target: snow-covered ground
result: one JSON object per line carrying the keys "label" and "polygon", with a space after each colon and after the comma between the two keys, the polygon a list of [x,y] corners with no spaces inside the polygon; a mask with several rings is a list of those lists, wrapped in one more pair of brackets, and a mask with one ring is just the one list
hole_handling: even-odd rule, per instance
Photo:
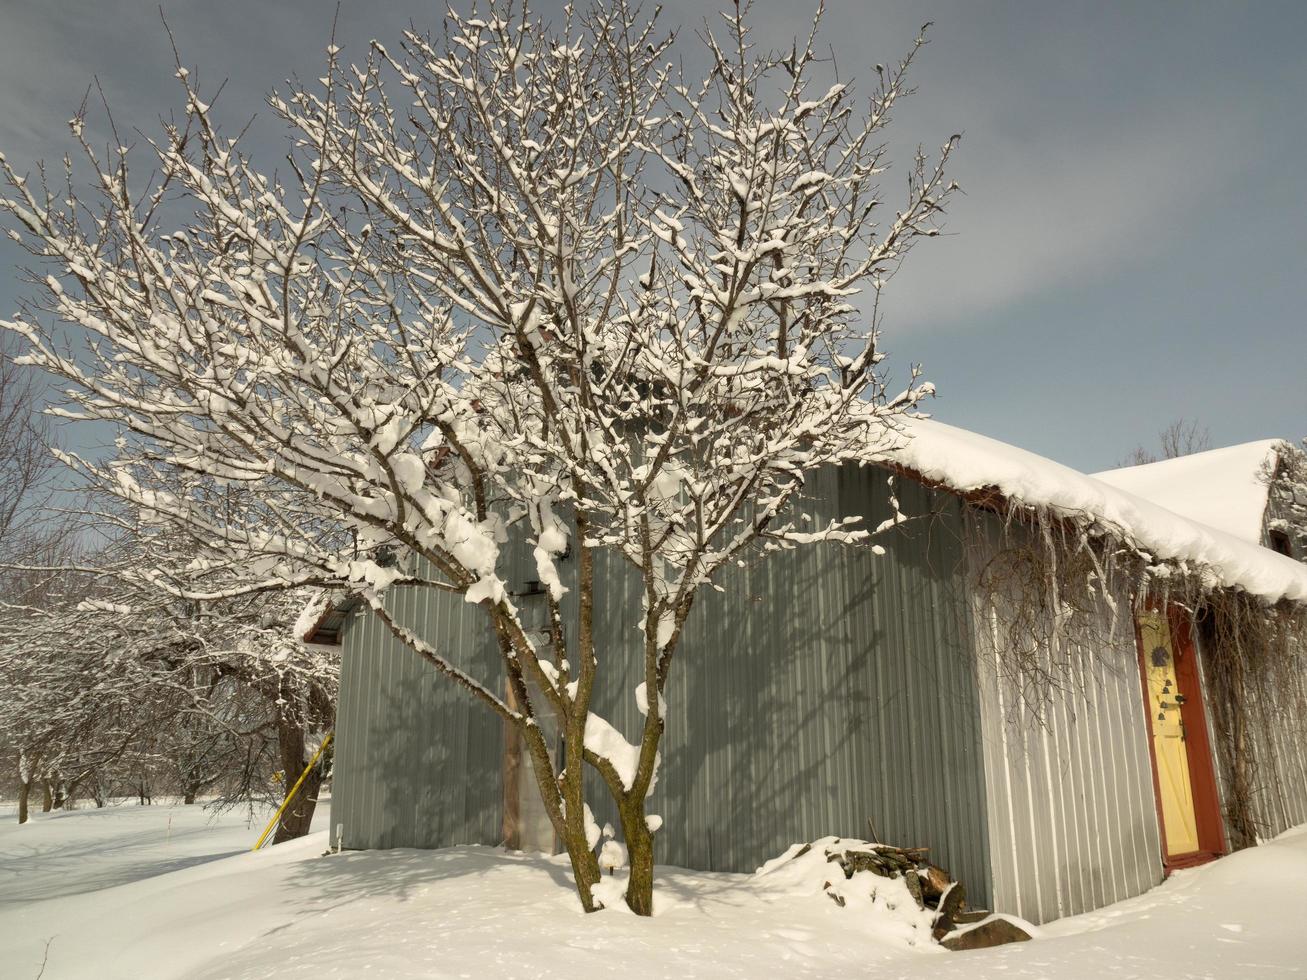
{"label": "snow-covered ground", "polygon": [[19,828],[13,807],[0,803],[0,915],[18,904],[105,889],[248,851],[273,812],[260,809],[252,821],[248,811],[216,814],[200,805],[159,805],[142,807],[126,802],[103,809],[81,809],[64,813],[34,814],[31,823]]}
{"label": "snow-covered ground", "polygon": [[211,822],[198,807],[121,807],[38,818],[26,828],[0,823],[0,972],[7,978],[36,978],[44,965],[43,980],[73,978],[578,977],[726,977],[1041,978],[1307,978],[1307,828],[1175,878],[1145,896],[1044,928],[1035,942],[961,955],[904,944],[904,919],[868,906],[842,908],[802,886],[802,876],[710,875],[663,869],[653,920],[640,920],[620,909],[586,917],[576,910],[563,861],[473,847],[325,855],[326,833],[251,855],[247,849],[259,830],[235,814]]}

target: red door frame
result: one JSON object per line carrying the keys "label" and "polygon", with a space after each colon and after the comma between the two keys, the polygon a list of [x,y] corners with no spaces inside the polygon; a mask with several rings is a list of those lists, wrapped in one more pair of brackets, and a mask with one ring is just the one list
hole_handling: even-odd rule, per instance
{"label": "red door frame", "polygon": [[1181,710],[1199,846],[1198,850],[1182,854],[1171,854],[1167,845],[1161,798],[1160,782],[1153,738],[1153,721],[1148,694],[1147,657],[1137,619],[1135,629],[1149,754],[1153,777],[1154,799],[1162,842],[1163,867],[1166,872],[1201,864],[1227,853],[1228,848],[1225,836],[1204,704],[1205,694],[1200,675],[1190,619],[1179,607],[1170,604],[1167,609],[1167,618],[1171,633],[1178,690],[1186,696]]}

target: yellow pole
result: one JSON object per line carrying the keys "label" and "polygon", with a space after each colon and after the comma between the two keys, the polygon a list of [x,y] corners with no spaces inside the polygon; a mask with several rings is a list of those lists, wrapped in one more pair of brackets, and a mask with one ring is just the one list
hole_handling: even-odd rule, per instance
{"label": "yellow pole", "polygon": [[272,831],[277,824],[282,814],[296,794],[307,775],[314,767],[323,751],[331,741],[335,730],[329,732],[296,782],[252,849],[253,852],[261,848]]}

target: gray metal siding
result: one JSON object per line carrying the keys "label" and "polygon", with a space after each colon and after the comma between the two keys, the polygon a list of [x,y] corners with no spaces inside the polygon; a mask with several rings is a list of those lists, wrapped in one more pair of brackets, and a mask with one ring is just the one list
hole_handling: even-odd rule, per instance
{"label": "gray metal siding", "polygon": [[[500,782],[503,736],[500,720],[460,691],[408,648],[398,643],[374,615],[362,613],[345,633],[332,792],[332,838],[342,826],[344,848],[435,847],[463,843],[496,843],[503,815]],[[435,646],[491,682],[498,673],[497,657],[488,642],[481,609],[426,591],[398,587],[387,594],[389,607],[401,622],[417,630]]]}
{"label": "gray metal siding", "polygon": [[[791,844],[829,834],[866,837],[869,817],[882,840],[930,847],[934,858],[965,881],[974,904],[987,904],[990,878],[980,731],[963,575],[961,507],[957,499],[908,481],[897,488],[904,511],[919,518],[878,538],[888,553],[878,557],[865,547],[814,546],[768,557],[726,577],[723,593],[704,592],[692,613],[667,693],[670,709],[660,776],[649,810],[666,818],[659,840],[659,862],[710,870],[750,871]],[[392,640],[368,614],[346,631],[332,820],[345,825],[345,847],[440,846],[463,842],[498,843],[502,731],[493,716]],[[642,723],[632,693],[640,678],[640,585],[629,568],[601,560],[597,569],[599,687],[594,708],[634,741]],[[884,470],[847,468],[814,474],[804,505],[820,524],[833,517],[862,513],[872,527],[890,513]],[[475,650],[485,678],[499,677],[480,611],[448,596],[432,594],[413,615],[452,649]],[[601,823],[613,818],[597,785],[589,795]],[[517,549],[515,576],[533,578],[524,549]],[[575,591],[568,596],[565,614],[575,623]]]}
{"label": "gray metal siding", "polygon": [[1258,761],[1255,784],[1257,814],[1260,832],[1268,839],[1307,821],[1307,720],[1301,714],[1302,705],[1307,704],[1307,664],[1301,664],[1300,669],[1267,688],[1267,704],[1261,706],[1253,726],[1255,754]]}
{"label": "gray metal siding", "polygon": [[[1087,911],[1144,892],[1162,879],[1161,848],[1141,686],[1128,594],[1115,596],[1119,611],[1114,633],[1108,609],[1101,610],[1103,646],[1096,650],[1042,650],[1046,668],[1061,680],[1046,697],[1022,695],[1029,680],[1013,668],[1002,603],[974,598],[980,707],[988,801],[988,834],[994,872],[993,908],[1039,922]],[[977,512],[975,559],[982,562],[1001,545],[997,518]]]}
{"label": "gray metal siding", "polygon": [[[961,568],[960,503],[913,483],[899,488],[902,507],[919,519],[879,539],[887,554],[821,545],[772,556],[728,576],[724,593],[705,592],[692,612],[667,692],[671,716],[663,747],[664,762],[650,808],[667,819],[659,848],[662,862],[711,870],[751,871],[793,843],[828,834],[866,838],[871,823],[882,840],[930,847],[935,859],[963,878],[976,902],[987,902],[989,876],[977,707]],[[605,608],[628,612],[605,620],[602,650],[627,671],[605,670],[594,707],[634,741],[641,722],[631,691],[639,681],[638,590],[622,573],[603,574]],[[818,524],[836,515],[862,514],[872,527],[890,513],[882,471],[845,469],[816,475],[803,505]],[[595,791],[596,812],[611,820]]]}

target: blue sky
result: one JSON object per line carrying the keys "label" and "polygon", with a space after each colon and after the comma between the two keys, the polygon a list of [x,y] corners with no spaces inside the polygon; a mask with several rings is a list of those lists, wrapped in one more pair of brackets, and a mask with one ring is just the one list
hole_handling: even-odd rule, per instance
{"label": "blue sky", "polygon": [[[886,345],[901,377],[916,360],[940,389],[936,416],[1089,470],[1107,467],[1181,415],[1210,428],[1215,444],[1307,434],[1307,191],[1299,174],[1307,154],[1307,3],[830,2],[824,33],[843,74],[866,79],[872,64],[897,59],[925,19],[936,22],[914,78],[920,91],[900,109],[891,137],[893,157],[904,161],[919,141],[934,147],[956,131],[965,135],[952,172],[967,193],[951,209],[946,238],[922,244],[887,293]],[[69,143],[66,123],[97,76],[121,126],[152,130],[155,119],[178,104],[170,51],[154,0],[0,0],[0,150],[24,166],[61,156]],[[220,103],[232,124],[262,110],[253,130],[255,145],[275,167],[281,134],[260,98],[291,75],[317,75],[336,4],[311,0],[163,2],[185,57],[208,83],[229,80]],[[360,57],[367,38],[394,39],[405,25],[436,26],[438,3],[344,1],[337,40]],[[752,17],[759,41],[785,47],[809,16],[807,5],[758,0]],[[708,4],[667,0],[663,16],[691,58]],[[0,247],[0,309],[10,313],[23,290],[9,246]]]}

